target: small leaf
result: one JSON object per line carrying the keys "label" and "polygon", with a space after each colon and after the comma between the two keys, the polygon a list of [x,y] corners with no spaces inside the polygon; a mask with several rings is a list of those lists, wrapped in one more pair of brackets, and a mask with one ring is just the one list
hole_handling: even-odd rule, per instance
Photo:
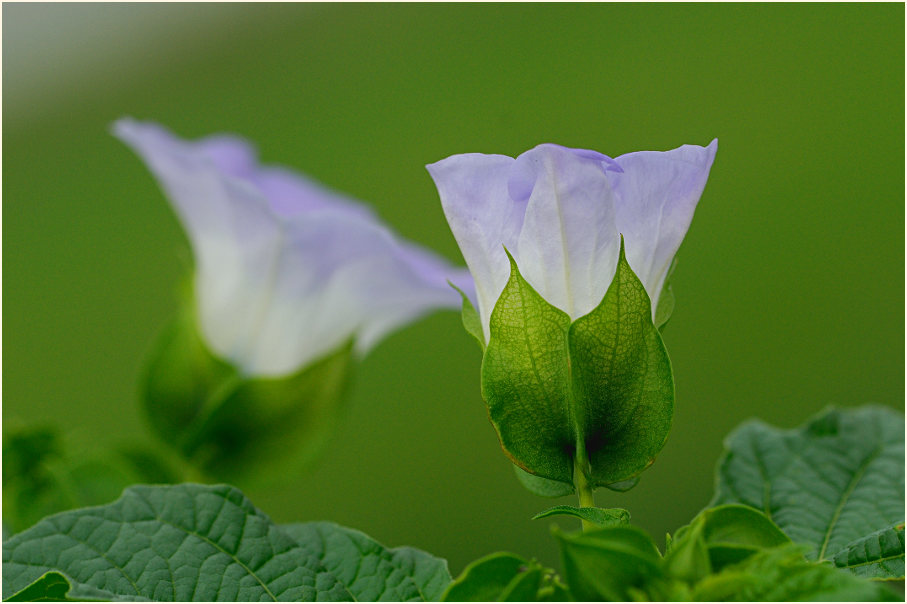
{"label": "small leaf", "polygon": [[335,577],[321,565],[318,558],[295,542],[252,505],[237,489],[226,486],[187,485],[162,487],[132,486],[113,504],[61,513],[47,518],[3,543],[3,598],[20,592],[48,572],[58,572],[68,577],[74,589],[92,588],[112,593],[116,600],[202,601],[225,600],[349,600],[352,596]]}
{"label": "small leaf", "polygon": [[540,496],[554,498],[573,494],[574,490],[573,484],[549,479],[533,475],[516,465],[512,465],[520,483],[528,490],[533,493]]}
{"label": "small leaf", "polygon": [[570,356],[572,367],[572,393],[576,400],[576,420],[591,465],[592,479],[596,486],[604,486],[633,478],[650,465],[663,447],[672,424],[674,399],[674,385],[670,361],[658,331],[652,322],[650,302],[644,287],[627,263],[622,242],[615,278],[598,307],[572,324],[569,331]]}
{"label": "small leaf", "polygon": [[593,507],[577,507],[566,505],[559,505],[548,509],[534,516],[533,519],[539,519],[556,515],[564,515],[576,517],[589,522],[597,524],[603,527],[612,526],[625,525],[629,523],[630,515],[627,510],[616,508],[609,509]]}
{"label": "small leaf", "polygon": [[361,532],[328,522],[313,522],[280,526],[297,543],[318,558],[322,565],[343,583],[352,596],[359,601],[438,601],[451,580],[446,561],[413,548],[406,547],[390,550]]}
{"label": "small leaf", "polygon": [[461,317],[463,325],[467,332],[476,340],[479,345],[481,350],[485,350],[485,342],[482,324],[479,314],[470,300],[462,290],[448,280],[448,284],[460,294],[462,299],[462,308]]}
{"label": "small leaf", "polygon": [[488,555],[469,564],[460,576],[453,581],[443,595],[442,601],[498,601],[509,585],[522,574],[529,570],[530,562],[515,555],[501,552]]}
{"label": "small leaf", "polygon": [[701,518],[677,532],[677,537],[670,542],[670,551],[666,554],[664,567],[667,574],[674,578],[690,583],[694,583],[713,572],[707,545],[704,536],[704,523]]}
{"label": "small leaf", "polygon": [[[789,538],[760,511],[744,505],[728,504],[704,510],[689,525],[679,529],[671,541],[668,566],[672,575],[688,582],[693,582],[712,572],[718,572],[726,566],[739,562],[760,551],[791,543]],[[705,556],[705,565],[700,559]]]}
{"label": "small leaf", "polygon": [[868,406],[849,410],[829,410],[811,420],[801,429],[781,430],[756,421],[745,423],[726,439],[726,452],[718,469],[718,488],[713,503],[739,502],[761,510],[795,542],[808,545],[807,559],[839,562],[852,573],[880,578],[903,578],[903,541],[886,540],[886,555],[871,549],[869,555],[892,560],[893,564],[878,564],[857,554],[853,568],[846,562],[862,540],[904,522],[904,417],[888,408]]}
{"label": "small leaf", "polygon": [[692,595],[694,600],[701,601],[897,601],[896,594],[882,584],[866,581],[837,571],[829,565],[806,561],[798,547],[788,545],[761,551],[742,562],[728,567],[719,573],[705,578],[694,587]]}
{"label": "small leaf", "polygon": [[632,599],[634,594],[633,590],[642,588],[652,581],[660,580],[663,575],[660,554],[649,536],[636,527],[624,526],[570,534],[555,532],[555,537],[560,541],[565,578],[573,599],[580,601],[598,601],[602,600],[621,601]]}

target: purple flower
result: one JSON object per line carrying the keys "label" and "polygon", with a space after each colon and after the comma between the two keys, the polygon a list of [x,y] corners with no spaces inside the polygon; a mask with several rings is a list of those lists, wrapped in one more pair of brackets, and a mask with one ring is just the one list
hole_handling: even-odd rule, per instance
{"label": "purple flower", "polygon": [[718,147],[716,139],[707,147],[688,145],[666,152],[634,152],[613,159],[597,152],[544,143],[514,158],[502,155],[458,154],[427,166],[439,192],[444,212],[475,281],[478,309],[487,343],[491,312],[509,277],[510,267],[504,247],[512,254],[524,279],[544,298],[576,320],[599,305],[615,273],[622,233],[629,264],[646,289],[654,313],[669,266],[689,226]]}
{"label": "purple flower", "polygon": [[399,239],[366,207],[285,168],[258,164],[255,149],[242,139],[222,134],[193,142],[183,141],[159,125],[123,119],[114,124],[114,134],[135,150],[158,180],[185,229],[195,256],[195,292],[200,332],[212,352],[236,365],[245,375],[276,376],[293,372],[355,338],[355,350],[364,353],[389,333],[435,308],[458,308],[461,297],[448,286],[447,279],[471,292],[471,281],[465,269],[457,269],[429,251]]}

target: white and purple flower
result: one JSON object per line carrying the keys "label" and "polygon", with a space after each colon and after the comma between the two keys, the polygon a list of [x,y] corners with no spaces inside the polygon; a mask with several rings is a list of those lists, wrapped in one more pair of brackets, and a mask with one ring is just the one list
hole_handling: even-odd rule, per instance
{"label": "white and purple flower", "polygon": [[144,160],[170,200],[188,236],[195,256],[195,294],[200,332],[212,352],[235,365],[244,375],[277,376],[293,372],[354,339],[357,352],[365,353],[391,331],[436,308],[458,308],[461,297],[447,284],[448,280],[471,292],[471,280],[465,269],[456,269],[430,251],[399,239],[367,208],[282,167],[258,165],[255,149],[241,138],[227,135],[214,136],[193,142],[181,140],[159,125],[122,118],[114,126],[114,133]]}
{"label": "white and purple flower", "polygon": [[589,313],[600,303],[614,276],[623,234],[627,261],[646,289],[654,313],[670,265],[686,233],[708,177],[717,149],[716,139],[707,147],[688,145],[666,152],[641,151],[612,158],[593,151],[542,144],[514,158],[502,155],[470,154],[455,155],[427,166],[439,192],[444,212],[474,279],[479,314],[487,343],[491,313],[511,273],[505,249],[513,256],[523,278],[551,304],[567,313],[574,320]]}

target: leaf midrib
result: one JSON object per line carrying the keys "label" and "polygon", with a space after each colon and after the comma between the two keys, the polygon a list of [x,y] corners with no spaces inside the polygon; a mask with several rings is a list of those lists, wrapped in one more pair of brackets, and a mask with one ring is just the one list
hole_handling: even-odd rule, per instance
{"label": "leaf midrib", "polygon": [[840,501],[829,523],[818,558],[819,561],[826,560],[825,556],[831,536],[847,501],[864,475],[868,466],[882,453],[882,448],[880,444],[872,452],[862,463],[851,479],[847,487],[842,494]]}

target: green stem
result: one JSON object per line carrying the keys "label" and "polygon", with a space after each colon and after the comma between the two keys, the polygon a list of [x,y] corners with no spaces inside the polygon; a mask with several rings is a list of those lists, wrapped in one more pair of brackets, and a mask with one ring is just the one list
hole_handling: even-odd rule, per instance
{"label": "green stem", "polygon": [[[573,477],[575,490],[579,498],[580,507],[594,507],[593,487],[589,478],[591,473],[591,469],[583,447],[578,447],[576,455],[574,459],[574,468]],[[585,520],[582,520],[582,527],[584,531],[596,528],[596,525]]]}

